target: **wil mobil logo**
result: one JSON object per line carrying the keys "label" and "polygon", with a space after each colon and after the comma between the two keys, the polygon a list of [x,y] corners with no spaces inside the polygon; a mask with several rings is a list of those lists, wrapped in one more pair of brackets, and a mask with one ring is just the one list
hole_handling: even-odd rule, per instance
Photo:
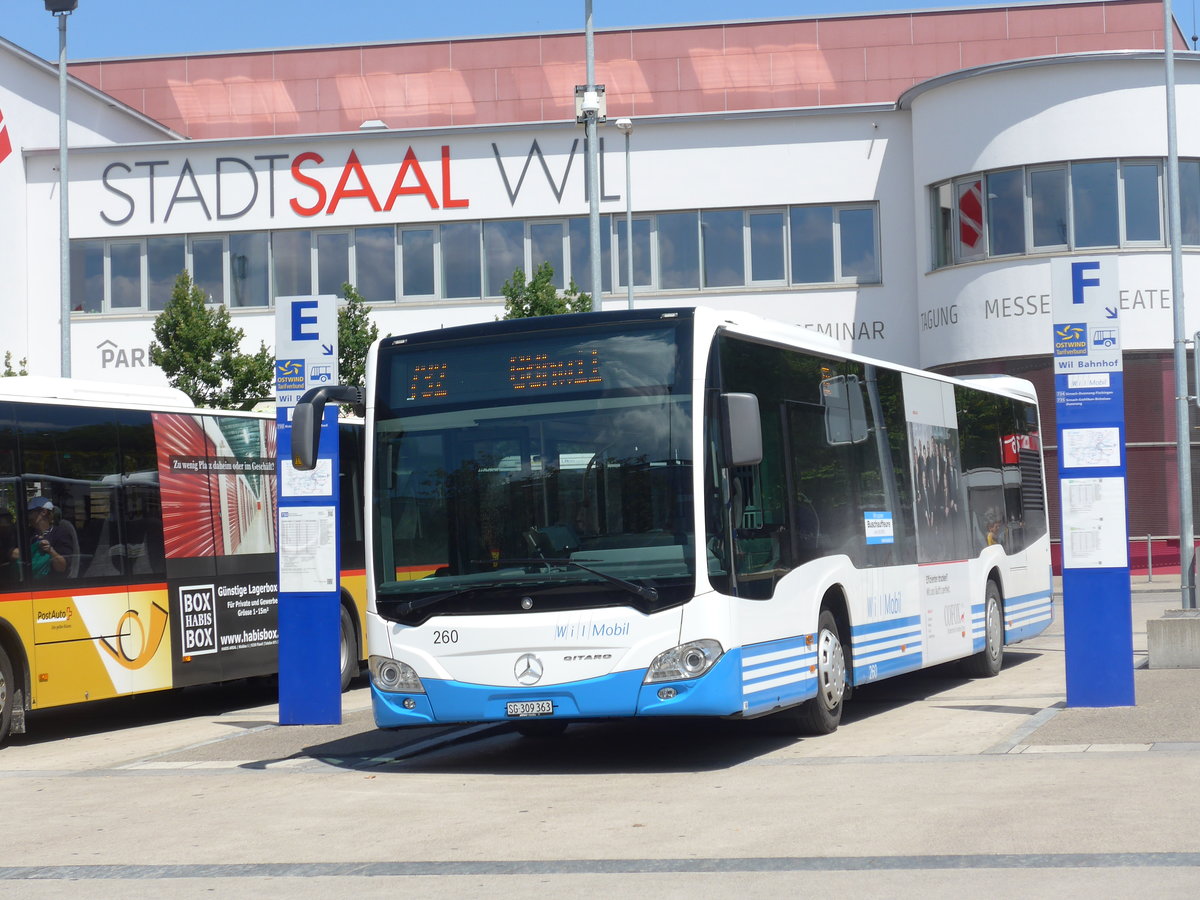
{"label": "wil mobil logo", "polygon": [[11,154],[12,148],[11,142],[6,124],[5,124],[2,110],[0,110],[0,164]]}

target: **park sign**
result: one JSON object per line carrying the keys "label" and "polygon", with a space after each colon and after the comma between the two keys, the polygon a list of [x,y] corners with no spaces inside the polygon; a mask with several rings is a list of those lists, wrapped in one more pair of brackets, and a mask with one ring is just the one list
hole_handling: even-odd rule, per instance
{"label": "park sign", "polygon": [[1067,701],[1069,706],[1103,707],[1133,705],[1132,634],[1127,534],[1123,368],[1120,338],[1119,289],[1115,256],[1092,259],[1062,258],[1052,261],[1052,329],[1060,493]]}

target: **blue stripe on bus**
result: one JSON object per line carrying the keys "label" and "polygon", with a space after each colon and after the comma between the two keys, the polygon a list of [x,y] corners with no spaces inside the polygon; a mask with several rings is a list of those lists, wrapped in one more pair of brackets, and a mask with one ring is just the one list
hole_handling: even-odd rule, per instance
{"label": "blue stripe on bus", "polygon": [[1052,622],[1053,614],[1052,591],[1042,591],[1009,598],[1005,604],[1006,631],[1005,636],[1006,642],[1013,643],[1041,633]]}
{"label": "blue stripe on bus", "polygon": [[[1005,635],[1005,644],[1012,643],[1037,635],[1047,627],[1052,620],[1052,591],[1040,591],[1011,597],[1004,601]],[[985,604],[980,603],[972,605],[972,627],[973,649],[977,652],[984,650],[986,642]]]}
{"label": "blue stripe on bus", "polygon": [[876,622],[853,626],[851,630],[852,637],[856,642],[859,636],[906,627],[920,627],[920,615],[914,616],[900,617]]}
{"label": "blue stripe on bus", "polygon": [[892,658],[875,661],[863,661],[855,656],[853,671],[853,680],[855,684],[866,684],[887,677],[921,669],[923,662],[923,652],[919,645],[916,650]]}
{"label": "blue stripe on bus", "polygon": [[816,682],[815,669],[817,656],[815,646],[810,644],[803,635],[749,645],[742,649],[742,708],[746,714],[752,715],[775,708],[794,704],[816,695]]}

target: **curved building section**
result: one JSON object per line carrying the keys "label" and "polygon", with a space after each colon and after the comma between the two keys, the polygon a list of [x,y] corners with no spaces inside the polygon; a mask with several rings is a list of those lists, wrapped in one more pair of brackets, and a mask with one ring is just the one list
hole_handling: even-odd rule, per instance
{"label": "curved building section", "polygon": [[[1165,140],[1166,118],[1162,54],[1125,52],[1074,55],[1017,61],[941,76],[906,92],[899,105],[912,111],[915,207],[918,231],[925,236],[917,257],[920,365],[952,374],[1004,371],[1031,379],[1038,387],[1048,434],[1053,434],[1051,271],[1053,260],[1066,256],[1113,257],[1118,278],[1120,342],[1125,354],[1130,533],[1136,537],[1169,535],[1177,530],[1173,389],[1173,305],[1167,225]],[[1200,272],[1200,128],[1191,116],[1179,121],[1180,179],[1185,284]],[[1183,111],[1200,103],[1200,58],[1186,53],[1177,57],[1177,103]],[[1200,327],[1200,316],[1188,311],[1187,333]],[[1057,448],[1048,448],[1048,465],[1053,465]]]}

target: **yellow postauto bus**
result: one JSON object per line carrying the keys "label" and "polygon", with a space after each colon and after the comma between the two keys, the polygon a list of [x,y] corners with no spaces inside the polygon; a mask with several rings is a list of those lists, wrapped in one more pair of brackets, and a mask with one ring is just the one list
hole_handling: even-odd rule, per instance
{"label": "yellow postauto bus", "polygon": [[[277,671],[277,509],[275,420],[270,414],[202,410],[174,389],[130,388],[54,378],[0,378],[0,742],[25,731],[27,711],[141,693],[271,674]],[[346,687],[365,657],[361,463],[361,424],[341,427],[342,562],[342,681]]]}

